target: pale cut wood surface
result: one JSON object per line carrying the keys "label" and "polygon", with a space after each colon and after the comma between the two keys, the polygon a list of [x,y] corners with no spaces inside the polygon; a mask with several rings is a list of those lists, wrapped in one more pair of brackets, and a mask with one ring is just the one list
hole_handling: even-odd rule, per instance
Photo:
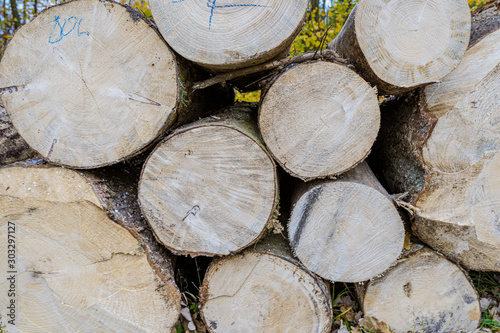
{"label": "pale cut wood surface", "polygon": [[332,311],[328,285],[306,269],[293,257],[282,235],[272,235],[240,254],[225,257],[213,263],[207,272],[201,290],[201,310],[202,316],[210,332],[310,332],[323,333],[330,332],[332,323]]}
{"label": "pale cut wood surface", "polygon": [[363,160],[370,151],[378,132],[380,124],[380,113],[376,93],[364,80],[353,71],[339,64],[319,61],[311,63],[300,64],[288,70],[277,79],[264,96],[259,112],[259,126],[264,140],[269,150],[282,167],[290,174],[304,180],[334,176],[350,169]]}
{"label": "pale cut wood surface", "polygon": [[477,293],[466,275],[460,268],[436,253],[429,249],[422,249],[398,261],[397,265],[380,277],[369,282],[363,295],[362,305],[365,316],[373,317],[388,324],[394,333],[413,332],[444,333],[455,332],[470,332],[477,329],[481,315]]}
{"label": "pale cut wood surface", "polygon": [[229,112],[223,115],[214,116],[186,126],[177,130],[158,145],[149,157],[144,166],[139,187],[139,198],[142,210],[160,242],[175,253],[195,255],[225,255],[236,252],[258,240],[274,213],[277,203],[277,176],[274,162],[263,146],[255,122],[247,112]]}
{"label": "pale cut wood surface", "polygon": [[136,154],[145,147],[175,121],[183,88],[177,85],[184,84],[180,78],[178,84],[178,70],[172,53],[156,31],[135,10],[114,2],[91,0],[80,0],[61,4],[43,11],[33,20],[19,29],[11,39],[0,63],[0,87],[17,87],[14,92],[3,94],[2,100],[15,127],[28,144],[46,159],[54,163],[80,168],[89,168],[110,164]]}
{"label": "pale cut wood surface", "polygon": [[172,48],[182,56],[212,71],[226,71],[256,65],[280,56],[285,57],[294,38],[300,31],[307,11],[308,0],[247,0],[243,1],[225,0],[194,1],[188,0],[151,0],[151,7],[152,13],[161,33]]}
{"label": "pale cut wood surface", "polygon": [[0,167],[11,163],[37,157],[37,152],[30,148],[26,141],[22,139],[18,132],[15,130],[5,109],[0,106]]}
{"label": "pale cut wood surface", "polygon": [[425,243],[471,270],[500,270],[499,201],[500,196],[497,171],[499,160],[497,155],[500,149],[498,133],[500,129],[500,105],[498,93],[500,89],[500,27],[496,22],[500,17],[499,7],[490,6],[480,13],[490,19],[482,21],[485,25],[475,25],[474,32],[487,32],[483,35],[475,33],[475,41],[469,48],[459,66],[438,83],[430,85],[388,105],[383,121],[387,126],[382,130],[373,157],[378,160],[387,159],[381,167],[395,191],[410,192],[409,202],[415,206],[413,231]]}
{"label": "pale cut wood surface", "polygon": [[[114,216],[120,224],[135,213],[111,202],[116,199],[107,191],[108,198],[101,197],[105,186],[79,172],[54,167],[21,165],[0,168],[0,236],[7,241],[8,226],[15,225],[16,262],[16,327],[18,331],[29,332],[47,331],[54,332],[168,332],[174,325],[180,313],[180,294],[173,281],[171,267],[166,258],[157,261],[156,254],[149,251],[155,247],[142,236],[139,225],[128,224],[129,230],[112,221],[109,216]],[[10,301],[6,291],[9,285],[5,274],[0,277],[1,294],[0,299],[2,318],[6,318],[5,307]],[[13,269],[7,266],[7,245],[0,249],[0,264],[4,271]],[[119,199],[127,200],[128,193],[122,193]],[[6,330],[10,331],[15,328],[8,325]]]}
{"label": "pale cut wood surface", "polygon": [[467,0],[360,0],[350,15],[342,30],[329,46],[343,57],[349,59],[370,83],[377,86],[381,93],[396,94],[408,91],[422,85],[438,81],[453,70],[460,63],[469,42],[471,19]]}
{"label": "pale cut wood surface", "polygon": [[318,181],[309,183],[298,188],[295,194],[294,204],[288,227],[290,243],[295,255],[307,268],[326,279],[337,282],[359,282],[368,280],[382,273],[394,263],[403,249],[405,234],[402,221],[390,197],[377,180],[365,162],[342,176],[338,180]]}

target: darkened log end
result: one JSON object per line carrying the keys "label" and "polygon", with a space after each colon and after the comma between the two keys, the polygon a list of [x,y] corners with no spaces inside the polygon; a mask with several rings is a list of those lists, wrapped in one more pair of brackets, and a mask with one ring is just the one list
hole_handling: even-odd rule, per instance
{"label": "darkened log end", "polygon": [[496,0],[480,7],[472,13],[472,19],[471,36],[469,46],[469,48],[481,40],[485,36],[490,33],[500,28],[500,0]]}
{"label": "darkened log end", "polygon": [[370,164],[378,174],[384,177],[392,193],[409,193],[408,199],[410,203],[414,203],[421,191],[425,188],[427,175],[422,158],[422,147],[431,133],[435,124],[435,120],[425,113],[426,107],[422,89],[406,94],[381,105],[381,128],[370,156]]}

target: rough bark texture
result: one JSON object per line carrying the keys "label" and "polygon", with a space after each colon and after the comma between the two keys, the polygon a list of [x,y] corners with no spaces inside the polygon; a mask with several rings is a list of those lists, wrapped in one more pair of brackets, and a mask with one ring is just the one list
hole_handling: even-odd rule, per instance
{"label": "rough bark texture", "polygon": [[428,332],[433,333],[470,332],[477,328],[481,316],[478,295],[467,275],[460,268],[428,248],[423,248],[412,252],[400,260],[382,276],[372,280],[358,290],[365,317],[372,317],[387,324],[393,332]]}
{"label": "rough bark texture", "polygon": [[214,0],[206,1],[185,1],[153,0],[151,6],[153,15],[161,33],[172,48],[182,56],[212,71],[217,72],[232,70],[252,66],[281,57],[287,57],[292,40],[300,31],[306,16],[308,1],[304,0],[283,1],[256,0],[246,3],[218,3]]}
{"label": "rough bark texture", "polygon": [[375,91],[355,72],[343,65],[322,61],[299,64],[290,68],[279,76],[265,93],[259,109],[259,127],[268,148],[280,165],[293,176],[306,181],[317,178],[333,177],[349,170],[366,158],[377,135],[380,121],[380,112]]}
{"label": "rough bark texture", "polygon": [[288,228],[290,243],[295,254],[307,268],[328,280],[342,282],[359,282],[368,280],[382,273],[394,263],[403,249],[405,233],[402,221],[390,197],[377,180],[365,162],[335,180],[325,181],[317,181],[299,185],[296,189],[293,201],[294,205]]}
{"label": "rough bark texture", "polygon": [[408,201],[414,206],[413,231],[423,241],[435,249],[470,269],[500,271],[500,228],[497,216],[500,209],[496,203],[499,197],[497,179],[500,145],[498,138],[498,120],[500,79],[499,50],[500,31],[498,21],[500,15],[499,0],[474,13],[473,40],[460,65],[439,83],[433,84],[391,101],[382,107],[382,127],[372,156],[377,168],[385,177],[393,192],[409,192]]}
{"label": "rough bark texture", "polygon": [[217,260],[210,267],[205,277],[200,293],[200,300],[202,316],[210,332],[236,332],[243,331],[262,332],[330,332],[332,323],[332,314],[331,301],[328,284],[302,266],[292,255],[290,249],[282,235],[271,235],[242,253]]}
{"label": "rough bark texture", "polygon": [[[40,153],[46,161],[76,168],[93,168],[112,164],[135,155],[148,148],[161,135],[182,123],[196,119],[211,108],[207,101],[215,95],[212,91],[193,91],[192,82],[207,78],[199,69],[176,56],[149,21],[130,7],[110,1],[85,0],[66,2],[43,11],[33,20],[19,29],[10,41],[0,63],[0,88],[12,88],[2,95],[2,101],[15,127],[31,147]],[[218,102],[225,105],[226,99]]]}
{"label": "rough bark texture", "polygon": [[403,2],[397,1],[374,1],[360,0],[351,13],[339,34],[329,46],[345,58],[351,61],[366,80],[377,87],[381,94],[399,94],[429,83],[438,81],[459,64],[468,44],[470,29],[470,16],[467,1],[458,0],[444,1],[439,0]]}
{"label": "rough bark texture", "polygon": [[[165,332],[172,329],[180,313],[180,293],[174,281],[171,257],[156,241],[140,213],[134,189],[139,178],[123,169],[101,170],[97,173],[84,173],[46,165],[24,164],[14,164],[0,170],[0,195],[2,234],[4,239],[12,239],[7,233],[15,236],[15,260],[7,262],[7,254],[4,249],[2,266],[8,269],[16,281],[15,301],[17,308],[15,326],[19,331],[37,331],[41,329],[49,331],[73,331]],[[7,292],[3,292],[0,301],[3,309],[7,309],[7,304],[12,302],[7,297]],[[8,286],[5,275],[0,285]],[[2,309],[2,318],[7,318]]]}
{"label": "rough bark texture", "polygon": [[0,107],[0,167],[8,164],[25,160],[37,157],[36,151],[32,150],[15,129],[12,124],[4,108]]}
{"label": "rough bark texture", "polygon": [[277,176],[274,162],[262,143],[255,121],[248,109],[244,111],[231,109],[220,115],[209,117],[180,128],[170,135],[157,146],[146,162],[143,170],[139,187],[139,198],[142,210],[160,242],[176,253],[195,255],[224,255],[236,252],[258,240],[268,224],[273,219],[278,202],[278,191]]}

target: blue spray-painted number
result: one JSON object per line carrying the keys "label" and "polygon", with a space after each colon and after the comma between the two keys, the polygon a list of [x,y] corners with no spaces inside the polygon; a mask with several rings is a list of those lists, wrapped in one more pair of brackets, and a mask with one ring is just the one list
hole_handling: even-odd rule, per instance
{"label": "blue spray-painted number", "polygon": [[[268,7],[264,5],[248,4],[240,4],[220,5],[216,5],[216,0],[207,0],[207,5],[210,9],[209,27],[209,31],[211,29],[211,25],[214,14],[214,10],[217,9],[221,8],[240,7],[259,7],[264,8]],[[186,0],[173,0],[172,3],[178,3],[183,2]]]}
{"label": "blue spray-painted number", "polygon": [[64,19],[63,24],[59,16],[55,16],[54,21],[54,25],[51,31],[49,38],[49,43],[54,44],[60,42],[64,37],[68,35],[76,29],[77,36],[85,35],[89,36],[91,34],[86,31],[80,31],[80,27],[82,19],[78,20],[78,18],[72,15],[69,19]]}

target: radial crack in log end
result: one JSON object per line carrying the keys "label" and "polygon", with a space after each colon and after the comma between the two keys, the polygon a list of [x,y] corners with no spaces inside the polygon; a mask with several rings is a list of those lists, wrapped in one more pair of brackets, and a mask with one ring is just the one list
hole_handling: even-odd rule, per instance
{"label": "radial crack in log end", "polygon": [[[44,165],[17,164],[0,169],[0,236],[4,239],[15,239],[15,260],[9,262],[6,252],[0,259],[0,266],[15,269],[17,314],[14,327],[21,331],[37,331],[42,327],[48,331],[82,331],[159,332],[169,331],[177,320],[180,310],[180,294],[173,281],[171,267],[167,257],[158,258],[156,253],[161,251],[152,236],[147,237],[147,232],[140,228],[140,215],[137,230],[133,228],[137,215],[132,205],[115,203],[121,199],[130,200],[125,193],[106,191],[110,196],[105,198],[95,185],[97,177],[89,173]],[[7,293],[1,293],[0,300],[3,309],[10,302]],[[0,285],[5,285],[7,277],[1,276]],[[0,315],[6,319],[8,313],[0,309]],[[101,179],[100,188],[108,186]],[[13,329],[13,325],[7,324],[7,331]]]}
{"label": "radial crack in log end", "polygon": [[226,110],[226,113],[213,117],[206,118],[178,129],[161,142],[149,157],[143,169],[139,186],[139,200],[142,211],[160,242],[175,253],[182,254],[215,256],[234,253],[256,242],[266,230],[274,216],[274,212],[278,202],[277,174],[273,160],[265,149],[251,114],[240,110]]}
{"label": "radial crack in log end", "polygon": [[349,170],[366,158],[376,138],[380,124],[380,112],[375,91],[356,73],[342,65],[322,61],[300,64],[289,69],[280,75],[265,94],[259,110],[259,127],[267,147],[281,166],[291,175],[307,181],[317,178],[333,177]]}
{"label": "radial crack in log end", "polygon": [[256,332],[264,331],[277,332],[316,332],[323,333],[330,332],[332,323],[332,315],[331,300],[327,285],[319,278],[305,269],[291,254],[281,236],[274,236],[264,238],[264,247],[259,244],[254,248],[233,256],[226,257],[213,262],[208,270],[201,288],[201,314],[210,332],[222,332],[250,330]]}
{"label": "radial crack in log end", "polygon": [[[83,0],[66,2],[43,11],[31,21],[20,28],[11,39],[0,62],[0,84],[3,103],[16,129],[31,147],[52,163],[74,168],[89,169],[110,165],[137,155],[151,147],[166,132],[179,125],[198,118],[208,112],[226,105],[227,98],[233,97],[233,92],[193,91],[191,80],[202,80],[208,75],[195,66],[175,55],[155,29],[130,7],[118,3],[94,0]],[[58,140],[56,149],[50,150],[54,139]],[[26,84],[18,86],[21,81]]]}

